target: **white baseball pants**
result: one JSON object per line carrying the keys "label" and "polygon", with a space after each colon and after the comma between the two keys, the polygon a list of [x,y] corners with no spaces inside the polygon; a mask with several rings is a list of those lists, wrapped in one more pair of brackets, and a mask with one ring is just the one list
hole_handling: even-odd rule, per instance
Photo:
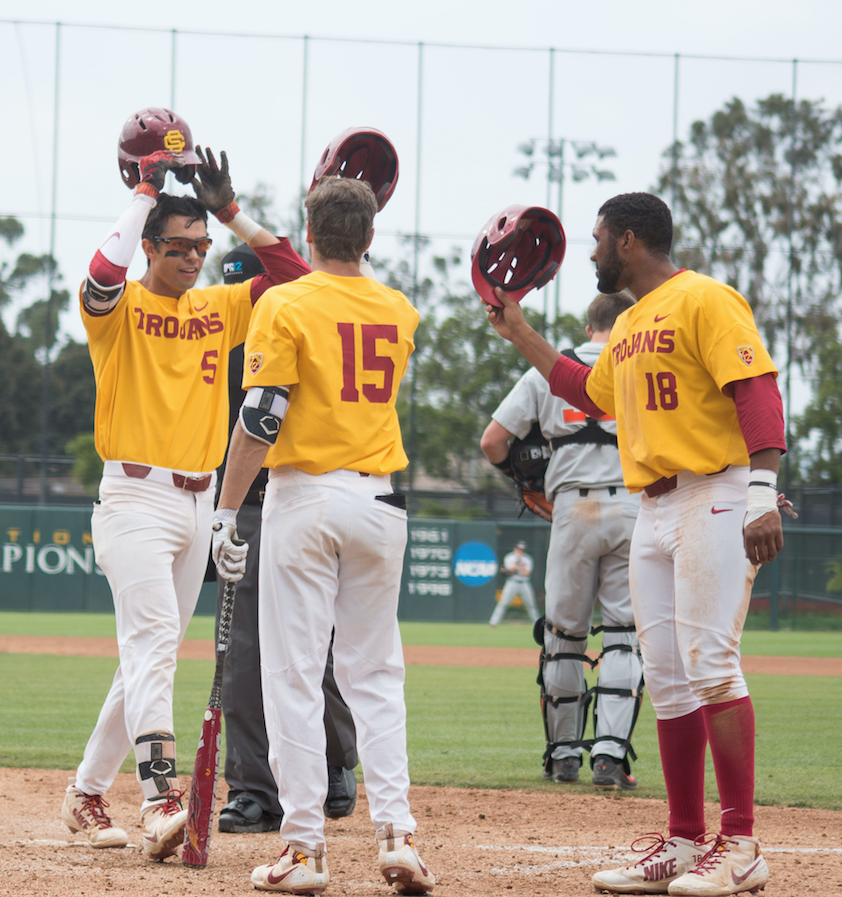
{"label": "white baseball pants", "polygon": [[[580,642],[560,638],[544,630],[545,654],[567,653],[584,655],[595,606],[599,600],[604,625],[613,627],[634,626],[634,620],[629,589],[629,555],[632,535],[640,503],[639,498],[621,487],[610,489],[590,487],[583,496],[577,488],[555,494],[546,577],[546,620],[568,635],[583,638]],[[630,737],[635,714],[636,698],[600,694],[598,701],[598,723],[596,737],[610,735],[625,739]],[[637,689],[641,679],[641,662],[636,654],[619,650],[606,652],[600,664],[599,685],[612,688]],[[584,662],[569,659],[546,662],[543,674],[547,695],[570,697],[586,693]],[[583,703],[579,702],[546,707],[548,730],[552,743],[581,740],[585,724]],[[597,740],[591,752],[592,757],[603,753],[622,760],[626,753],[625,748],[614,740]],[[637,646],[636,633],[605,633],[602,645],[618,644]],[[557,759],[582,755],[582,748],[563,746],[554,749],[552,756]]]}
{"label": "white baseball pants", "polygon": [[518,577],[509,577],[506,582],[502,591],[501,598],[495,608],[489,621],[490,625],[495,626],[501,622],[506,612],[516,597],[520,597],[533,623],[538,619],[539,615],[533,589],[529,580]]}
{"label": "white baseball pants", "polygon": [[323,679],[331,632],[335,625],[333,651],[335,680],[353,715],[372,822],[377,830],[389,823],[409,833],[416,829],[408,801],[409,780],[406,749],[403,654],[397,619],[397,608],[407,534],[406,512],[375,499],[378,494],[391,493],[390,479],[341,470],[316,476],[285,466],[271,471],[264,502],[261,544],[259,623],[262,682],[270,761],[284,815],[280,831],[282,838],[315,850],[324,844],[324,818],[322,809],[328,786],[325,752]]}
{"label": "white baseball pants", "polygon": [[739,646],[757,568],[746,559],[742,532],[750,468],[734,465],[720,473],[704,477],[686,472],[679,473],[677,489],[651,499],[644,494],[632,544],[630,571],[631,594],[650,696],[658,719],[672,719],[692,713],[702,705],[736,700],[749,695],[741,670]]}
{"label": "white baseball pants", "polygon": [[93,507],[92,533],[97,563],[106,575],[114,601],[120,663],[77,772],[75,785],[86,794],[104,795],[139,735],[157,731],[173,732],[172,697],[177,651],[197,603],[209,554],[213,508],[214,483],[203,493],[191,493],[160,483],[118,476],[103,476],[100,487],[100,502]]}

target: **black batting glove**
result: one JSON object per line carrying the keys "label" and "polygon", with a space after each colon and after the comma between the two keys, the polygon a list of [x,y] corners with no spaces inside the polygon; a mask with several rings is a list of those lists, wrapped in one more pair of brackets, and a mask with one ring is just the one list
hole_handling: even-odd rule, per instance
{"label": "black batting glove", "polygon": [[196,194],[198,201],[211,213],[216,214],[223,211],[234,202],[235,194],[231,184],[227,156],[224,150],[220,154],[221,165],[218,164],[210,148],[206,148],[207,158],[200,146],[196,146],[196,152],[202,161],[197,167],[197,176],[192,179],[191,183]]}

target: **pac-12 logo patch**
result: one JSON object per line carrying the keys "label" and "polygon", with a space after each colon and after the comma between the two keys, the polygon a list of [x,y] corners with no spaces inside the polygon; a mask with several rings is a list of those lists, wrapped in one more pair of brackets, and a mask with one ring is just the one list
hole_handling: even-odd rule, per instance
{"label": "pac-12 logo patch", "polygon": [[164,138],[164,147],[167,151],[175,153],[181,153],[186,145],[186,141],[183,135],[180,131],[174,129],[167,132]]}
{"label": "pac-12 logo patch", "polygon": [[253,353],[248,356],[247,362],[249,371],[253,374],[256,374],[262,366],[263,360],[263,353]]}
{"label": "pac-12 logo patch", "polygon": [[737,351],[742,361],[748,366],[752,364],[754,357],[754,350],[752,345],[745,345],[737,348]]}

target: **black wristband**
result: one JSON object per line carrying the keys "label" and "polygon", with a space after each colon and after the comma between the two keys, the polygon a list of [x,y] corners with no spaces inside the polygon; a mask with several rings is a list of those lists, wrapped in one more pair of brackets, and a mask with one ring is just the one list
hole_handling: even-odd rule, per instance
{"label": "black wristband", "polygon": [[514,478],[514,476],[509,458],[507,458],[500,462],[490,462],[505,475],[509,477]]}

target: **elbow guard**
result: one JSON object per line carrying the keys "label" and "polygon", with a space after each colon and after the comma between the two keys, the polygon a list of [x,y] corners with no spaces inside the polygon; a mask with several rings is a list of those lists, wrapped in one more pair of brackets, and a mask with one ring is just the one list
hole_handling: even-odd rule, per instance
{"label": "elbow guard", "polygon": [[283,387],[253,387],[248,390],[239,415],[240,424],[247,435],[260,441],[269,446],[274,445],[289,404],[288,400],[289,390]]}
{"label": "elbow guard", "polygon": [[125,281],[115,286],[101,286],[88,275],[82,289],[82,297],[85,308],[91,316],[100,316],[105,315],[112,311],[123,294],[125,287]]}

